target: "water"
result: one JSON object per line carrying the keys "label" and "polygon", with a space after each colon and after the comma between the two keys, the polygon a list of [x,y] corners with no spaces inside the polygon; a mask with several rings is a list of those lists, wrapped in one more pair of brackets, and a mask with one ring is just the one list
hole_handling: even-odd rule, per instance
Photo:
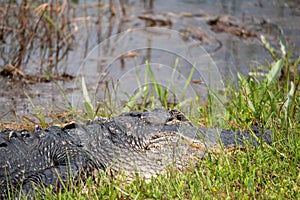
{"label": "water", "polygon": [[[202,62],[201,66],[210,65],[209,71],[214,74],[214,80],[211,80],[211,74],[207,76],[207,68],[198,68],[192,77],[193,83],[187,87],[187,96],[200,95],[204,100],[207,93],[206,86],[214,83],[216,90],[221,90],[219,83],[236,82],[238,72],[247,76],[249,72],[264,70],[259,68],[257,63],[264,63],[271,58],[262,46],[259,36],[263,34],[278,50],[278,38],[282,31],[290,45],[295,47],[293,57],[299,56],[299,50],[300,36],[299,32],[300,22],[300,1],[238,1],[234,0],[222,1],[207,1],[203,0],[175,1],[170,2],[161,0],[152,1],[133,1],[127,0],[125,5],[126,15],[121,15],[121,7],[116,3],[117,16],[111,16],[106,1],[101,9],[95,1],[79,1],[75,4],[70,5],[71,27],[73,35],[71,49],[57,65],[59,73],[70,74],[78,78],[73,80],[29,84],[10,80],[2,77],[0,81],[2,88],[0,94],[0,121],[20,121],[24,115],[30,117],[40,109],[43,113],[50,113],[50,111],[64,111],[68,106],[67,100],[62,96],[59,86],[63,90],[66,97],[75,107],[83,104],[82,85],[81,76],[85,78],[89,92],[94,95],[92,101],[98,101],[104,97],[106,81],[119,84],[117,96],[123,101],[127,94],[132,95],[138,93],[137,71],[141,74],[139,79],[145,81],[146,66],[144,62],[148,60],[154,69],[158,81],[166,87],[170,87],[170,81],[162,82],[172,76],[172,70],[178,60],[180,68],[175,68],[179,78],[173,83],[177,89],[183,88],[194,64],[187,57],[198,57]],[[25,73],[32,74],[40,73],[43,56],[38,50],[32,51],[28,50],[27,53],[31,55],[28,61],[22,68]],[[165,34],[157,31],[140,34],[135,33],[128,37],[118,39],[118,41],[110,38],[118,38],[118,34],[130,29],[144,28],[149,25],[170,29],[171,34]],[[233,28],[237,26],[237,30],[233,29],[231,33],[224,31],[215,32],[207,22],[216,19],[219,15],[223,21],[231,23]],[[244,29],[256,36],[238,36],[233,34],[238,30]],[[0,59],[1,66],[7,63],[9,59]],[[2,43],[1,47],[4,53],[8,44]],[[152,48],[156,45],[160,45],[160,49]],[[176,38],[181,34],[187,37]],[[191,41],[190,37],[195,43],[194,47]],[[175,35],[171,30],[177,31]],[[124,59],[119,58],[125,54]],[[36,108],[31,105],[30,100]],[[150,75],[147,80],[151,79]],[[174,41],[174,37],[178,42]]]}

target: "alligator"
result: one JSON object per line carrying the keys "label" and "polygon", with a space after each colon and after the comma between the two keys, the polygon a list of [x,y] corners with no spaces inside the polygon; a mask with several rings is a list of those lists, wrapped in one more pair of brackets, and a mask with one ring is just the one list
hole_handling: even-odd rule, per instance
{"label": "alligator", "polygon": [[5,199],[10,191],[20,191],[26,195],[30,195],[40,186],[47,187],[51,185],[56,188],[62,183],[67,184],[71,177],[75,180],[93,176],[97,171],[109,169],[111,174],[116,174],[121,171],[129,177],[142,176],[146,179],[166,172],[169,166],[174,166],[181,171],[191,164],[196,164],[198,160],[212,152],[216,152],[222,149],[230,149],[248,144],[259,146],[262,142],[271,143],[271,132],[257,128],[247,131],[224,130],[215,128],[206,128],[195,126],[180,112],[175,110],[156,109],[150,112],[129,112],[107,119],[99,118],[85,124],[72,123],[64,127],[52,126],[45,129],[37,127],[33,131],[8,129],[0,131],[0,198]]}

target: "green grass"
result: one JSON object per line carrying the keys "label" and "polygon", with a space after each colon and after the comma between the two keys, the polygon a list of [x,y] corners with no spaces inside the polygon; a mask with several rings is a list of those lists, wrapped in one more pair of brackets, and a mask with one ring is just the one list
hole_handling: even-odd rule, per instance
{"label": "green grass", "polygon": [[[212,154],[198,162],[197,166],[192,166],[183,172],[179,172],[174,169],[165,174],[152,178],[150,182],[138,177],[133,182],[127,182],[124,177],[114,178],[104,172],[100,172],[97,181],[88,180],[75,186],[70,186],[67,190],[54,194],[48,189],[43,196],[36,196],[41,199],[300,199],[300,113],[299,109],[300,99],[299,89],[300,79],[297,69],[300,61],[300,57],[295,60],[290,59],[291,52],[283,42],[281,42],[281,50],[277,54],[264,39],[266,49],[272,54],[274,61],[266,65],[268,71],[264,77],[257,77],[254,72],[248,79],[239,74],[239,86],[236,90],[230,89],[226,91],[231,100],[226,104],[227,109],[224,118],[223,128],[238,128],[246,129],[252,126],[258,126],[270,129],[273,134],[273,143],[269,145],[263,145],[259,147],[247,147],[230,152],[223,151],[218,154]],[[203,113],[196,117],[199,124],[213,119],[206,107],[194,107]],[[88,95],[84,88],[87,115],[91,118],[96,114],[89,102]],[[161,94],[160,98],[166,98],[165,93],[156,84],[157,95]],[[138,109],[146,109],[144,106]]]}

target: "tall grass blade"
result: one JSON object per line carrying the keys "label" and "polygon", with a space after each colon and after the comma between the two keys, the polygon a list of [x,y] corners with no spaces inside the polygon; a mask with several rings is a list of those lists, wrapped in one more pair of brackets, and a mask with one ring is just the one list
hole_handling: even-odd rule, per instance
{"label": "tall grass blade", "polygon": [[64,99],[69,107],[68,109],[71,110],[73,110],[72,104],[68,98],[67,97],[64,90],[58,83],[54,78],[53,80],[51,73],[50,75],[49,71],[44,72],[47,74],[45,75],[48,75],[51,80],[59,90]]}
{"label": "tall grass blade", "polygon": [[29,95],[25,92],[25,94],[29,101],[31,105],[34,110],[35,114],[35,116],[39,121],[42,126],[42,128],[46,128],[46,123],[45,118],[40,109],[35,106],[32,100]]}
{"label": "tall grass blade", "polygon": [[280,48],[282,55],[283,59],[287,54],[287,43],[284,37],[282,35],[279,37],[280,41]]}
{"label": "tall grass blade", "polygon": [[95,116],[94,113],[93,105],[92,105],[87,89],[84,77],[82,77],[82,87],[84,99],[84,104],[86,111],[87,114],[90,119],[93,120]]}
{"label": "tall grass blade", "polygon": [[287,122],[289,115],[290,108],[292,103],[293,97],[293,95],[295,91],[295,87],[293,82],[291,82],[290,85],[290,89],[287,95],[287,99],[284,104],[285,110],[285,116],[286,122]]}
{"label": "tall grass blade", "polygon": [[188,78],[185,83],[183,91],[187,91],[186,90],[190,83],[195,70],[195,69],[193,66],[189,74]]}
{"label": "tall grass blade", "polygon": [[55,23],[47,13],[43,13],[45,14],[43,15],[49,23],[49,24],[53,26],[56,30],[57,31],[64,37],[62,38],[66,38],[64,32],[59,26],[57,23]]}
{"label": "tall grass blade", "polygon": [[283,59],[278,60],[274,65],[273,63],[273,66],[271,68],[271,69],[267,75],[266,79],[267,85],[269,85],[273,82],[278,79],[280,73],[283,67]]}
{"label": "tall grass blade", "polygon": [[140,88],[139,91],[140,92],[138,92],[130,98],[127,104],[126,103],[126,108],[125,106],[122,110],[122,112],[129,112],[130,110],[130,108],[134,107],[134,106],[136,102],[142,95],[146,89],[146,87],[142,87],[144,88]]}
{"label": "tall grass blade", "polygon": [[246,100],[248,107],[254,112],[255,112],[255,108],[252,101],[251,102],[251,98],[249,98],[250,90],[249,81],[245,80],[245,79],[239,72],[238,74],[238,78],[239,78],[241,82],[241,86],[244,92],[243,91],[243,95]]}
{"label": "tall grass blade", "polygon": [[278,56],[274,48],[272,48],[270,44],[262,34],[261,36],[261,40],[264,46],[273,58],[275,60],[279,59],[278,58]]}
{"label": "tall grass blade", "polygon": [[168,92],[163,90],[163,87],[160,86],[155,77],[155,75],[148,61],[146,61],[146,65],[147,71],[150,75],[151,79],[152,79],[155,91],[159,99],[163,104],[164,107],[167,107],[167,100],[166,95],[167,97]]}

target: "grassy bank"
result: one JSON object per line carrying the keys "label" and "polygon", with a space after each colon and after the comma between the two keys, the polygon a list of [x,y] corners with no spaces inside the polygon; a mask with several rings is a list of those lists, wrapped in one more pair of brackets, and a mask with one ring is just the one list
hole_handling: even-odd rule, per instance
{"label": "grassy bank", "polygon": [[[229,100],[226,105],[226,114],[224,118],[223,128],[234,129],[246,129],[253,126],[258,126],[272,130],[274,142],[270,145],[263,145],[259,147],[247,147],[229,152],[225,151],[218,154],[212,154],[203,160],[199,160],[198,164],[183,172],[171,170],[166,174],[154,178],[149,182],[139,178],[129,183],[122,178],[112,178],[103,172],[99,172],[99,178],[95,181],[89,180],[85,183],[70,187],[65,191],[54,194],[46,189],[46,196],[37,196],[43,199],[180,199],[287,199],[300,199],[300,193],[300,114],[299,110],[300,100],[299,86],[300,78],[297,69],[300,61],[300,57],[294,60],[290,58],[291,52],[281,40],[281,50],[278,54],[263,40],[274,60],[265,66],[269,71],[261,76],[255,73],[246,78],[239,74],[238,88],[226,90]],[[205,113],[198,118],[198,123],[203,124],[202,122],[214,119],[206,108],[197,108]],[[86,105],[88,115],[92,115],[90,106]]]}

